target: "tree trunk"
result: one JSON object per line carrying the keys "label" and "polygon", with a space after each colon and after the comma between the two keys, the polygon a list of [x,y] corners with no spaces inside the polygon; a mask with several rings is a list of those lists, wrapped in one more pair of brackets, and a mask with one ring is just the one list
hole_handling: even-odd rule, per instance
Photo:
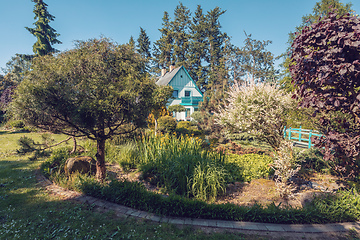
{"label": "tree trunk", "polygon": [[96,166],[96,177],[99,181],[103,182],[106,176],[105,156],[105,139],[99,139],[101,140],[97,140],[97,148],[96,161],[97,159]]}
{"label": "tree trunk", "polygon": [[75,137],[74,136],[72,137],[74,145],[72,151],[71,150],[70,155],[76,152],[77,148],[77,142]]}
{"label": "tree trunk", "polygon": [[155,136],[157,136],[157,132],[158,124],[157,119],[158,118],[154,117],[155,127]]}

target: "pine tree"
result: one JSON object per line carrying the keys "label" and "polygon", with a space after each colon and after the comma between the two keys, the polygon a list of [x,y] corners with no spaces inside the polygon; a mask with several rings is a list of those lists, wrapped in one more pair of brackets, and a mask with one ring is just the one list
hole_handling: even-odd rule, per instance
{"label": "pine tree", "polygon": [[208,49],[209,53],[207,57],[207,61],[209,64],[209,74],[206,89],[211,89],[215,90],[225,84],[223,82],[226,77],[224,52],[225,48],[224,45],[228,38],[227,34],[221,32],[221,25],[219,21],[219,17],[227,11],[222,11],[219,6],[208,12],[206,16],[207,22],[207,36],[209,44]]}
{"label": "pine tree", "polygon": [[128,44],[133,51],[135,51],[135,41],[133,37],[134,36],[130,36],[130,38]]}
{"label": "pine tree", "polygon": [[148,73],[151,69],[151,49],[150,45],[151,43],[149,38],[145,31],[141,26],[140,28],[140,32],[139,36],[137,40],[136,50],[145,60],[145,68]]}
{"label": "pine tree", "polygon": [[34,19],[38,21],[34,22],[35,28],[25,27],[29,32],[37,38],[37,42],[33,46],[33,51],[35,55],[39,56],[43,56],[48,54],[57,52],[58,50],[52,47],[53,44],[61,44],[61,42],[56,38],[61,35],[55,32],[57,31],[49,25],[49,22],[54,20],[56,18],[47,11],[47,4],[42,0],[32,0],[35,4],[34,11],[35,15]]}
{"label": "pine tree", "polygon": [[[163,67],[169,66],[172,62],[173,52],[173,34],[169,15],[165,10],[162,20],[163,20],[162,27],[162,28],[158,30],[161,32],[161,38],[155,42],[153,47],[154,51],[153,56],[154,54],[154,62],[156,66],[154,67],[159,70]],[[159,71],[154,71],[157,72]]]}
{"label": "pine tree", "polygon": [[205,62],[208,51],[206,49],[208,45],[207,34],[207,24],[205,16],[202,9],[200,5],[198,5],[193,17],[192,22],[190,28],[191,39],[189,52],[190,52],[188,61],[189,63],[189,73],[200,89],[202,89],[206,83],[207,69]]}
{"label": "pine tree", "polygon": [[144,57],[144,58],[149,60],[151,57],[151,49],[150,45],[151,43],[149,38],[145,31],[141,26],[140,28],[140,32],[139,36],[137,40],[137,46],[136,44],[137,50],[137,52]]}
{"label": "pine tree", "polygon": [[224,142],[222,127],[215,123],[215,120],[213,114],[220,105],[225,105],[226,93],[229,86],[229,82],[228,71],[225,65],[230,43],[227,34],[221,32],[221,25],[219,21],[219,17],[226,12],[217,7],[207,12],[205,16],[206,20],[206,39],[207,37],[206,46],[206,53],[205,60],[207,63],[207,68],[208,74],[202,86],[202,90],[205,91],[203,102],[200,105],[200,109],[202,117],[199,123],[200,128],[209,135],[209,139],[216,139],[215,141],[220,142]]}
{"label": "pine tree", "polygon": [[189,68],[188,59],[189,44],[190,38],[190,33],[189,35],[191,21],[190,19],[191,13],[190,15],[190,10],[186,7],[180,2],[180,4],[176,8],[174,12],[174,21],[172,22],[174,46],[173,62],[178,66],[183,66],[187,69]]}

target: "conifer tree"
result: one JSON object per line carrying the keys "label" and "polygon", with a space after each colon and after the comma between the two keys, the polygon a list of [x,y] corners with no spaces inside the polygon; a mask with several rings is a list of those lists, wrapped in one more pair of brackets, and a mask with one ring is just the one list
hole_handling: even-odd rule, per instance
{"label": "conifer tree", "polygon": [[137,52],[141,55],[146,59],[150,59],[151,57],[151,49],[150,45],[151,43],[149,38],[145,31],[141,26],[140,28],[140,32],[139,36],[137,40],[137,46],[136,44],[137,50]]}
{"label": "conifer tree", "polygon": [[133,51],[135,51],[135,41],[133,37],[134,36],[130,36],[130,38],[128,44]]}
{"label": "conifer tree", "polygon": [[224,52],[225,48],[224,45],[228,38],[227,33],[222,33],[220,29],[221,25],[219,21],[219,17],[227,11],[222,11],[218,6],[208,12],[206,16],[207,22],[207,35],[209,44],[208,49],[209,53],[207,57],[207,61],[209,64],[209,75],[207,84],[206,89],[215,89],[224,84],[223,82],[226,77],[225,64]]}
{"label": "conifer tree", "polygon": [[57,31],[49,25],[49,22],[54,20],[56,18],[47,11],[47,4],[42,0],[32,0],[35,4],[34,11],[35,15],[34,19],[38,21],[34,22],[35,28],[25,27],[29,32],[37,38],[37,42],[33,46],[33,51],[35,55],[39,56],[43,56],[48,54],[57,52],[58,50],[52,47],[53,44],[61,44],[61,42],[56,38],[61,35],[55,32]]}
{"label": "conifer tree", "polygon": [[202,117],[199,122],[199,126],[205,133],[209,134],[209,139],[216,139],[217,142],[221,142],[225,141],[222,135],[222,126],[216,124],[213,114],[220,105],[222,106],[225,102],[226,97],[226,92],[229,86],[229,82],[228,71],[225,66],[227,51],[228,53],[230,43],[227,34],[221,32],[221,25],[219,21],[219,17],[226,12],[217,7],[207,12],[205,16],[206,20],[206,51],[205,61],[207,62],[207,68],[208,74],[202,86],[202,90],[205,91],[203,102],[200,105],[200,109]]}
{"label": "conifer tree", "polygon": [[150,43],[151,45],[150,39],[146,33],[146,32],[141,26],[140,28],[140,33],[138,38],[137,41],[136,49],[139,54],[145,59],[146,63],[146,71],[152,70],[151,69],[151,50]]}
{"label": "conifer tree", "polygon": [[188,69],[189,66],[188,61],[188,56],[190,35],[189,33],[191,21],[190,18],[190,10],[186,7],[180,2],[180,3],[176,8],[174,12],[174,20],[172,23],[174,44],[174,48],[173,61],[177,66],[183,66]]}
{"label": "conifer tree", "polygon": [[170,20],[169,14],[165,11],[162,20],[163,20],[162,27],[162,28],[158,30],[161,32],[161,38],[155,42],[153,47],[154,51],[153,56],[154,54],[154,61],[156,65],[155,68],[159,69],[163,67],[168,66],[172,63],[173,51],[173,33]]}
{"label": "conifer tree", "polygon": [[202,9],[200,5],[198,5],[193,17],[192,22],[190,28],[191,39],[189,53],[190,51],[189,58],[189,73],[200,89],[202,89],[206,83],[207,69],[204,64],[208,52],[206,49],[208,45],[207,32],[207,24],[205,16]]}

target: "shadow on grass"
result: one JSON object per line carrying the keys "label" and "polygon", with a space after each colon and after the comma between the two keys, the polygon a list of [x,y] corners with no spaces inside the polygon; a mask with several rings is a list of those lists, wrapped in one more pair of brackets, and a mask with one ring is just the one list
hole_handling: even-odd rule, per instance
{"label": "shadow on grass", "polygon": [[12,131],[0,130],[0,135],[11,134],[27,133],[31,133],[30,131],[26,130],[18,130]]}

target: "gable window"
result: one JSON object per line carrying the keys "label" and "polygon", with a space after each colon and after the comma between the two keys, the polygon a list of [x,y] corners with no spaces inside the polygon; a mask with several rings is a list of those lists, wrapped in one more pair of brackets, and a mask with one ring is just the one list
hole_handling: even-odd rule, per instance
{"label": "gable window", "polygon": [[173,96],[174,98],[178,98],[178,90],[174,90],[173,92]]}
{"label": "gable window", "polygon": [[191,91],[185,91],[185,97],[190,97],[191,93]]}

